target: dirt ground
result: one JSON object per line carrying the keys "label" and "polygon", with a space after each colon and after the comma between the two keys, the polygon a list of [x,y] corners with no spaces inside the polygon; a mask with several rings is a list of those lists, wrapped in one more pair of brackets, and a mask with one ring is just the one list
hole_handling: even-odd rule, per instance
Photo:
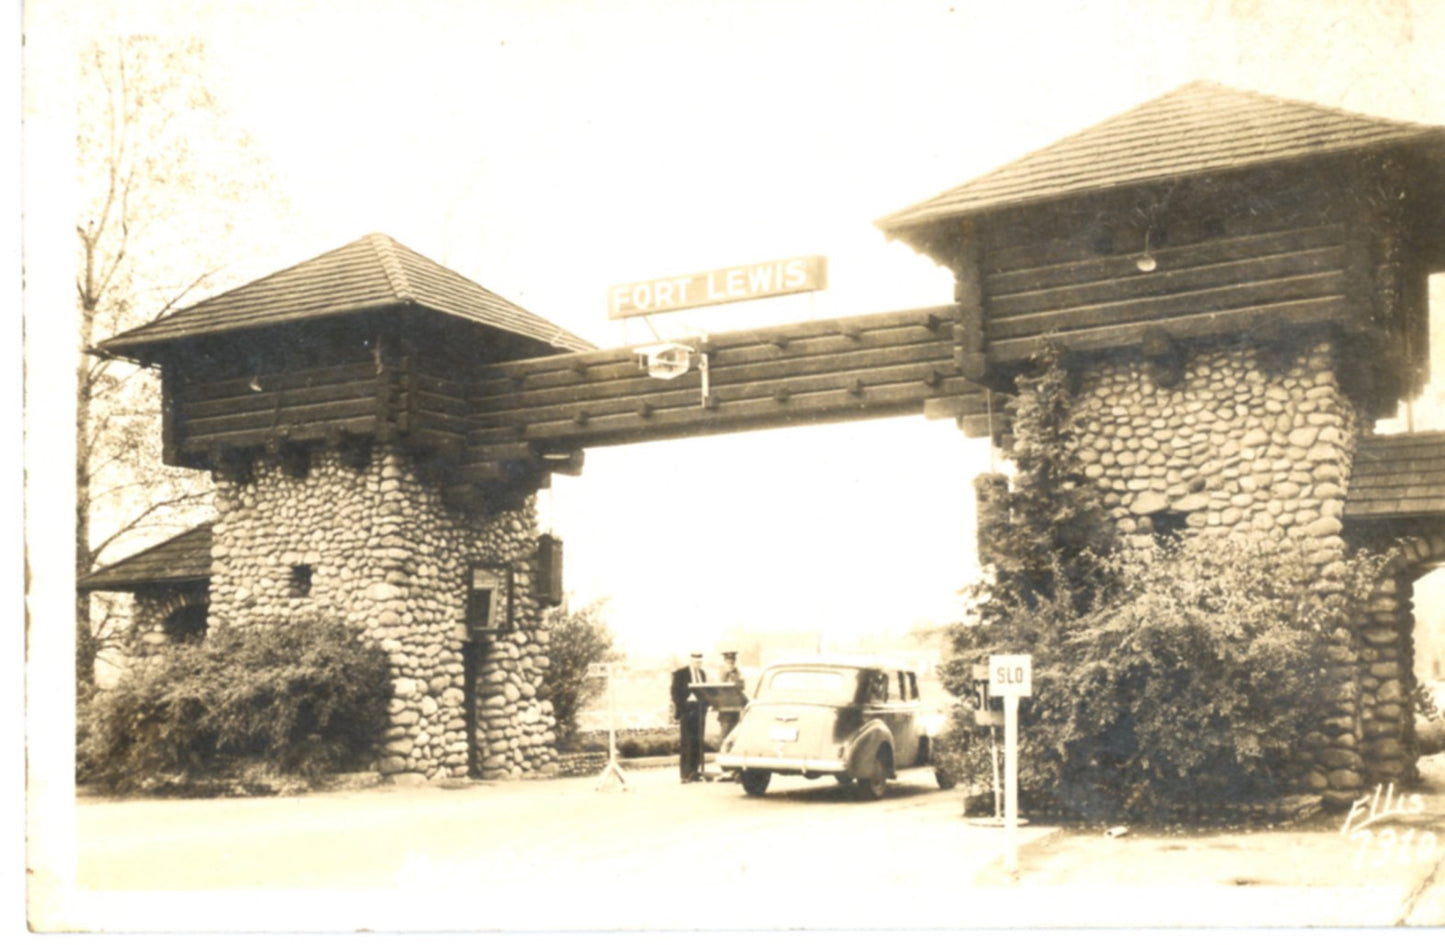
{"label": "dirt ground", "polygon": [[1445,924],[1441,844],[1445,839],[1445,755],[1425,762],[1426,782],[1420,793],[1418,814],[1380,817],[1366,849],[1337,813],[1278,830],[1130,831],[1111,838],[1101,830],[1024,826],[1017,875],[1002,870],[1002,831],[964,818],[961,791],[938,791],[927,770],[906,771],[882,802],[862,803],[832,780],[777,779],[763,798],[749,798],[732,782],[681,785],[671,763],[631,767],[626,791],[599,788],[593,778],[376,788],[285,798],[164,801],[81,800],[76,810],[76,874],[51,897],[44,927],[125,931],[567,930],[865,929],[1370,926]]}
{"label": "dirt ground", "polygon": [[[1200,902],[1213,903],[1221,891],[1238,890],[1237,901],[1315,899],[1317,904],[1297,915],[1295,925],[1445,925],[1445,755],[1435,755],[1421,760],[1422,785],[1400,793],[1382,793],[1375,809],[1403,811],[1358,829],[1368,816],[1368,805],[1356,812],[1322,812],[1303,823],[1275,829],[1131,830],[1112,838],[1101,830],[1064,829],[1043,837],[1021,850],[1019,876],[1007,876],[994,864],[977,876],[979,884],[1018,888],[1167,890],[1188,887],[1210,891]],[[1241,913],[1214,914],[1196,906],[1198,916],[1176,915],[1209,926]]]}

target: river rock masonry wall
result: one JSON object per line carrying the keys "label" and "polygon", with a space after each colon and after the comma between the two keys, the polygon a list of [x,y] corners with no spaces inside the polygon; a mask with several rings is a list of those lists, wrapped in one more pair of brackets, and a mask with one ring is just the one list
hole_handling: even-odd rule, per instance
{"label": "river rock masonry wall", "polygon": [[[406,453],[378,444],[365,455],[318,449],[304,468],[259,456],[245,472],[217,472],[209,630],[228,625],[261,630],[282,621],[311,617],[341,620],[387,652],[392,670],[391,726],[378,752],[378,771],[401,780],[475,776],[498,778],[552,774],[556,769],[553,706],[538,695],[548,642],[540,626],[541,606],[532,593],[537,534],[533,501],[518,510],[491,514],[453,507],[442,500],[441,484],[430,480]],[[468,639],[467,596],[473,566],[507,576],[498,589],[499,629]]]}

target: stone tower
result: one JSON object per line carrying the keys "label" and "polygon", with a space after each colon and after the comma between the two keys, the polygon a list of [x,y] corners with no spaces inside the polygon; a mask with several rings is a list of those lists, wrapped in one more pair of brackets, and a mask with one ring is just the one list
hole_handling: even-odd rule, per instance
{"label": "stone tower", "polygon": [[[161,368],[166,462],[209,470],[215,487],[215,520],[209,527],[209,627],[260,628],[307,618],[340,620],[386,650],[393,669],[392,725],[380,750],[379,769],[386,775],[511,776],[548,771],[555,761],[552,709],[536,692],[547,658],[538,613],[558,598],[547,543],[537,534],[533,495],[548,473],[541,461],[514,455],[505,472],[475,463],[466,443],[467,382],[483,364],[590,348],[587,343],[382,235],[373,235],[108,340],[105,351]],[[178,601],[194,607],[196,597],[169,593],[142,597],[141,619],[168,620]]]}
{"label": "stone tower", "polygon": [[[1392,446],[1369,436],[1376,420],[1419,393],[1427,374],[1427,274],[1445,269],[1445,130],[1380,120],[1197,82],[880,221],[882,229],[953,269],[961,312],[955,328],[956,364],[964,376],[1005,395],[1021,362],[1048,336],[1066,347],[1079,370],[1077,409],[1087,429],[1079,456],[1128,540],[1148,544],[1162,532],[1237,536],[1306,554],[1323,593],[1337,589],[1349,545],[1384,548],[1404,538],[1438,560],[1445,509],[1445,461],[1438,444],[1411,437]],[[1336,710],[1299,754],[1307,783],[1333,801],[1346,804],[1366,781],[1399,778],[1411,765],[1411,657],[1397,579],[1384,586],[1370,626],[1340,631],[1329,648]],[[1423,450],[1414,476],[1383,468],[1382,457]],[[1385,493],[1350,488],[1360,475]],[[978,418],[966,418],[964,429],[982,434]],[[993,509],[998,496],[991,490],[980,497]],[[1412,489],[1418,502],[1400,505]]]}

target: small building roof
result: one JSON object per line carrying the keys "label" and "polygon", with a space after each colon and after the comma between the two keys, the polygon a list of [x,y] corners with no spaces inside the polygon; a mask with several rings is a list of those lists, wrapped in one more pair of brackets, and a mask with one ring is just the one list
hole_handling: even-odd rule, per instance
{"label": "small building roof", "polygon": [[80,579],[76,586],[82,591],[134,591],[155,586],[209,582],[211,566],[212,524],[205,523],[112,564],[98,569]]}
{"label": "small building roof", "polygon": [[1209,81],[1196,81],[940,194],[879,219],[876,224],[890,235],[989,209],[1044,201],[1064,196],[1246,167],[1252,165],[1431,138],[1445,142],[1445,128],[1369,117],[1322,106],[1233,89]]}
{"label": "small building roof", "polygon": [[1344,512],[1351,519],[1398,517],[1420,515],[1445,515],[1445,432],[1371,436],[1362,438],[1355,457]]}
{"label": "small building roof", "polygon": [[103,351],[125,355],[158,343],[327,317],[412,305],[547,343],[563,351],[592,350],[593,344],[505,299],[385,235],[376,232],[334,250],[167,315],[101,343]]}

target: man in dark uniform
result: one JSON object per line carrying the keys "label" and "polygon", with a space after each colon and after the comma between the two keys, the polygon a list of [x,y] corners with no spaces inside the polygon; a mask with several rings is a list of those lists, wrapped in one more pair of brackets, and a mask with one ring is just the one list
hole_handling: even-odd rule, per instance
{"label": "man in dark uniform", "polygon": [[[734,684],[741,693],[744,689],[744,679],[737,665],[737,651],[724,651],[722,655],[724,662],[724,666],[721,676],[720,682]],[[736,709],[720,709],[717,713],[721,739],[725,740],[730,732],[739,722],[741,711]]]}
{"label": "man in dark uniform", "polygon": [[708,706],[689,691],[693,682],[706,682],[706,675],[701,666],[702,653],[695,651],[690,656],[688,665],[673,672],[671,687],[671,697],[675,716],[680,724],[680,776],[683,783],[702,780],[703,744],[703,727]]}

